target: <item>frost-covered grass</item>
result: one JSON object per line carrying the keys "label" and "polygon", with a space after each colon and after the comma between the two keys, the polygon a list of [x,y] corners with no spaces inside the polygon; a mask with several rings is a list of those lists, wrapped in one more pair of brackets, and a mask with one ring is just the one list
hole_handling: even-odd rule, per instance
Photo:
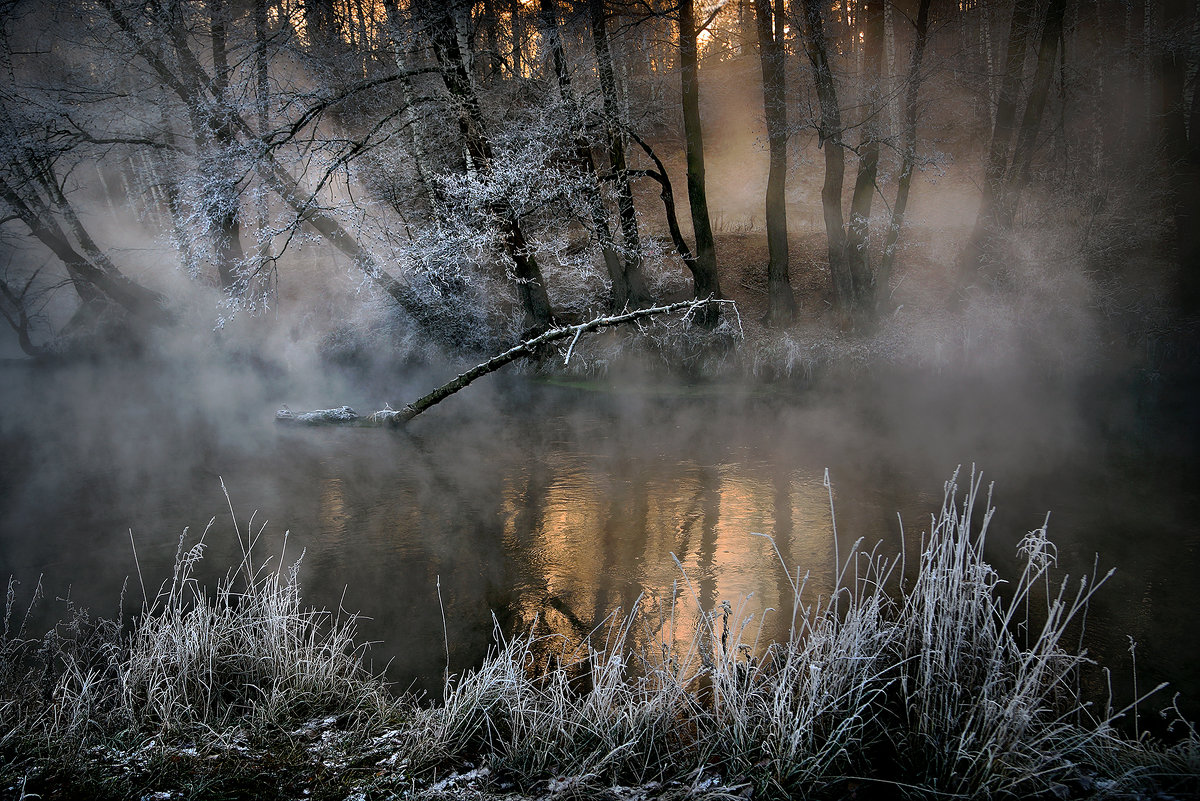
{"label": "frost-covered grass", "polygon": [[207,530],[192,544],[181,534],[172,575],[155,594],[144,594],[141,611],[128,622],[94,619],[85,611],[72,608],[70,617],[39,640],[25,638],[24,625],[14,625],[13,586],[9,583],[5,635],[0,650],[0,747],[13,762],[1,777],[10,783],[20,771],[56,775],[67,782],[86,781],[90,770],[135,774],[154,765],[169,772],[180,759],[251,753],[250,744],[296,728],[315,719],[332,718],[352,729],[373,729],[392,712],[395,703],[385,683],[365,669],[353,617],[303,607],[297,575],[301,560],[286,564],[286,547],[272,564],[255,564],[254,545],[259,535],[249,527],[238,535],[244,554],[239,564],[209,588],[193,575],[204,554]]}
{"label": "frost-covered grass", "polygon": [[180,796],[386,798],[416,794],[428,797],[756,797],[1113,797],[1198,791],[1200,743],[1191,727],[1172,745],[1123,734],[1117,723],[1127,711],[1081,695],[1080,672],[1090,662],[1071,645],[1100,581],[1055,579],[1055,552],[1043,526],[1021,541],[1021,572],[1003,579],[983,558],[990,514],[974,475],[961,492],[952,480],[912,566],[857,547],[842,563],[836,592],[811,600],[801,567],[785,566],[795,591],[788,638],[771,644],[758,642],[760,616],[746,602],[696,610],[691,624],[649,604],[614,614],[586,642],[570,643],[536,631],[502,635],[482,666],[446,680],[443,697],[434,703],[390,694],[382,682],[363,670],[351,620],[302,609],[294,565],[255,566],[249,541],[241,565],[209,593],[192,576],[203,547],[180,548],[174,575],[126,628],[77,616],[40,642],[7,630],[3,645],[0,749],[4,790],[121,797],[173,792]]}

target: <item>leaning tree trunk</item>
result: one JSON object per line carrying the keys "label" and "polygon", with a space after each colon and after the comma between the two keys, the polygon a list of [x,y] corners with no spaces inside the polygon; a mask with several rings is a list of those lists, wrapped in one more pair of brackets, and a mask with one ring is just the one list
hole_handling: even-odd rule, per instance
{"label": "leaning tree trunk", "polygon": [[903,223],[915,166],[917,110],[922,64],[928,38],[930,0],[921,0],[917,15],[915,35],[905,96],[900,172],[898,177],[896,198],[893,206],[879,267],[876,276],[876,292],[877,312],[882,311],[890,304],[890,283],[900,233]]}
{"label": "leaning tree trunk", "polygon": [[[711,227],[706,194],[703,138],[699,105],[698,55],[697,32],[695,25],[693,0],[682,0],[679,17],[679,43],[682,81],[682,101],[685,133],[688,191],[696,248],[696,257],[693,269],[694,295],[697,299],[721,297],[717,268],[715,243]],[[695,316],[697,324],[706,328],[714,328],[719,321],[720,307],[710,304]]]}
{"label": "leaning tree trunk", "polygon": [[816,0],[804,0],[806,46],[816,86],[821,113],[818,131],[818,146],[825,149],[825,172],[822,190],[822,205],[827,237],[828,260],[834,286],[835,306],[842,315],[849,315],[853,307],[854,285],[846,254],[846,236],[842,207],[845,161],[840,112],[837,95],[829,60],[822,5]]}
{"label": "leaning tree trunk", "polygon": [[[785,188],[787,169],[787,108],[785,58],[782,26],[773,31],[776,15],[772,13],[771,0],[755,0],[754,4],[763,79],[764,106],[769,148],[769,171],[766,191],[765,214],[768,244],[768,310],[765,321],[770,325],[781,326],[789,324],[795,318],[796,304],[790,281]],[[775,0],[776,9],[782,5],[784,0]]]}
{"label": "leaning tree trunk", "polygon": [[[104,257],[98,261],[79,252],[53,216],[49,207],[31,191],[28,197],[22,197],[12,185],[0,177],[0,197],[10,206],[12,216],[20,220],[63,264],[81,300],[86,303],[102,297],[108,299],[138,318],[150,323],[162,323],[171,319],[165,309],[162,296],[129,279]],[[99,253],[90,237],[85,236],[85,243],[80,246],[86,252]],[[64,198],[56,206],[69,209]],[[73,223],[79,224],[72,211]],[[81,227],[74,231],[80,233]]]}
{"label": "leaning tree trunk", "polygon": [[668,173],[663,163],[652,148],[637,133],[630,132],[631,136],[656,166],[656,170],[641,170],[637,174],[655,179],[660,184],[660,197],[664,205],[664,211],[670,236],[678,254],[690,271],[695,272],[695,257],[683,236],[679,225],[673,189]]}

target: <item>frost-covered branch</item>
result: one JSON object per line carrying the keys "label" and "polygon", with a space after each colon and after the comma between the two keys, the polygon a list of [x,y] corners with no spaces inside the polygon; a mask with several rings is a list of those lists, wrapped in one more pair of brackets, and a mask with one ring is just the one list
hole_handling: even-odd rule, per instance
{"label": "frost-covered branch", "polygon": [[635,310],[616,315],[602,316],[580,324],[556,327],[518,344],[461,374],[412,403],[397,410],[386,408],[364,418],[345,405],[336,409],[296,413],[284,406],[276,414],[277,423],[319,425],[326,424],[381,425],[399,426],[482,377],[520,358],[534,354],[542,345],[572,337],[572,345],[581,334],[666,313],[685,311],[685,317],[694,313],[711,303],[732,303],[732,301],[707,298],[679,302]]}

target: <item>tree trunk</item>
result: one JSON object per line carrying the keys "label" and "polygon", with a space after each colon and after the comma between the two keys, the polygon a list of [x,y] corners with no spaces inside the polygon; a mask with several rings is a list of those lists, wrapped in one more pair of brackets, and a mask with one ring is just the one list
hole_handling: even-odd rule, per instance
{"label": "tree trunk", "polygon": [[849,315],[853,307],[854,285],[847,258],[842,202],[845,162],[841,120],[836,89],[829,62],[822,4],[816,0],[803,0],[805,16],[805,41],[817,91],[821,114],[818,131],[818,146],[825,149],[825,172],[822,190],[822,205],[827,237],[827,249],[830,269],[833,281],[835,306],[842,315]]}
{"label": "tree trunk", "polygon": [[931,0],[920,0],[916,24],[916,28],[905,98],[901,154],[901,169],[898,177],[896,198],[892,211],[876,281],[877,311],[882,311],[890,305],[890,286],[899,236],[903,223],[915,166],[917,107],[923,59],[928,40],[929,14]]}
{"label": "tree trunk", "polygon": [[[785,58],[782,42],[783,29],[773,30],[776,16],[772,11],[770,0],[755,0],[754,5],[763,80],[764,107],[769,147],[769,170],[765,203],[765,215],[768,244],[768,311],[765,319],[768,325],[785,326],[793,321],[796,311],[796,304],[790,281],[785,189],[787,170],[787,108]],[[782,5],[784,0],[774,0],[776,6]]]}
{"label": "tree trunk", "polygon": [[485,82],[490,82],[500,74],[502,60],[499,53],[498,31],[499,19],[495,6],[495,0],[483,0],[483,16],[481,21],[484,39],[484,57],[482,61],[482,77]]}
{"label": "tree trunk", "polygon": [[987,109],[989,124],[994,126],[995,122],[996,104],[994,55],[991,31],[991,19],[987,0],[980,3],[979,12],[979,23],[982,53],[987,86],[983,96],[987,105]]}
{"label": "tree trunk", "polygon": [[0,297],[7,303],[0,303],[0,314],[15,332],[18,338],[18,344],[22,351],[32,358],[39,359],[44,358],[50,355],[48,349],[34,344],[30,336],[31,321],[27,310],[23,291],[15,291],[0,277]]}
{"label": "tree trunk", "polygon": [[216,264],[222,288],[233,296],[240,296],[245,290],[242,273],[244,266],[244,250],[241,239],[241,227],[239,217],[240,195],[237,185],[237,180],[228,164],[228,155],[234,147],[235,143],[225,124],[218,122],[214,132],[215,146],[214,171],[217,175],[213,198],[208,201],[215,230],[215,242]]}
{"label": "tree trunk", "polygon": [[[162,323],[169,319],[163,305],[163,297],[129,279],[106,260],[99,264],[78,252],[39,197],[24,198],[5,180],[0,177],[0,196],[11,208],[13,213],[63,264],[81,300],[86,303],[103,296],[137,317],[152,323]],[[88,237],[85,250],[98,250]]]}
{"label": "tree trunk", "polygon": [[523,70],[522,63],[522,52],[524,35],[521,14],[522,0],[509,0],[509,5],[511,29],[511,45],[512,71],[513,77],[518,79],[522,77]]}
{"label": "tree trunk", "polygon": [[1021,194],[1029,181],[1032,161],[1054,71],[1055,61],[1062,35],[1066,1],[1062,0],[1050,0],[1046,9],[1035,74],[1023,117],[999,213],[999,223],[1006,228],[1010,228],[1014,221]]}
{"label": "tree trunk", "polygon": [[900,125],[895,94],[896,67],[895,14],[892,2],[884,2],[883,6],[884,20],[884,34],[883,47],[884,53],[883,76],[881,83],[881,89],[885,100],[887,112],[887,127],[883,137],[890,139],[896,135]]}
{"label": "tree trunk", "polygon": [[338,38],[338,22],[334,0],[304,0],[301,4],[304,12],[304,27],[310,50],[317,55],[330,55]]}
{"label": "tree trunk", "polygon": [[[240,196],[232,155],[236,149],[236,138],[232,130],[227,103],[229,72],[225,43],[225,11],[219,0],[208,0],[207,7],[212,34],[213,77],[202,74],[198,62],[189,47],[185,22],[174,15],[168,21],[168,36],[190,89],[187,100],[194,141],[201,161],[201,170],[209,175],[212,185],[201,206],[213,232],[212,241],[216,267],[221,288],[234,297],[243,290],[241,275],[244,259],[239,216]],[[205,84],[213,97],[212,103],[205,96]]]}
{"label": "tree trunk", "polygon": [[882,73],[883,14],[880,0],[867,0],[861,39],[864,73],[860,78],[868,99],[865,108],[866,117],[862,124],[862,140],[858,149],[859,166],[852,198],[850,218],[847,230],[847,253],[854,290],[853,308],[855,317],[861,322],[874,313],[875,305],[875,282],[870,260],[870,218],[878,169],[880,118],[883,112],[878,83]]}
{"label": "tree trunk", "polygon": [[[267,48],[268,36],[268,0],[255,0],[253,9],[255,46],[254,56],[255,72],[255,104],[257,129],[260,136],[266,136],[270,122],[270,89]],[[265,194],[260,192],[255,201],[258,247],[257,257],[259,270],[266,270],[273,262],[269,207]],[[270,291],[272,270],[266,274],[266,290]]]}
{"label": "tree trunk", "polygon": [[620,227],[626,252],[623,265],[623,276],[629,302],[636,307],[654,303],[643,270],[641,242],[626,160],[623,126],[604,14],[603,0],[589,0],[589,10],[593,42],[601,88],[611,167],[615,182]]}
{"label": "tree trunk", "polygon": [[1020,98],[1028,38],[1038,0],[1016,0],[1010,25],[1004,70],[985,170],[980,207],[972,234],[960,257],[960,280],[969,281],[979,270],[997,221],[996,217],[1004,186],[1009,148],[1015,128],[1017,106]]}
{"label": "tree trunk", "polygon": [[[699,106],[698,54],[693,0],[682,0],[679,15],[679,40],[688,191],[696,248],[696,258],[693,268],[694,296],[698,299],[721,297],[717,268],[715,244],[710,222],[706,195],[703,138]],[[695,316],[697,324],[706,328],[713,328],[719,323],[720,307],[710,304]]]}
{"label": "tree trunk", "polygon": [[384,0],[388,23],[388,39],[393,61],[402,76],[400,80],[401,98],[404,105],[403,120],[412,149],[412,163],[424,194],[425,201],[431,208],[436,195],[435,186],[430,173],[425,142],[426,134],[422,117],[416,113],[416,95],[410,78],[403,44],[401,14],[397,0]]}

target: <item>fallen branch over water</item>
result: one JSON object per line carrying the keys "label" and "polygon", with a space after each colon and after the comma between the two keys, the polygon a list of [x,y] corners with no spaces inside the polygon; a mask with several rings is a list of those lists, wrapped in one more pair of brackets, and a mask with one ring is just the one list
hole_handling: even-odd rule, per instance
{"label": "fallen branch over water", "polygon": [[708,298],[685,301],[635,310],[616,315],[598,317],[584,323],[553,328],[540,335],[524,341],[459,375],[414,402],[396,410],[389,407],[366,416],[361,416],[348,406],[307,412],[293,412],[285,405],[276,414],[276,422],[287,424],[322,425],[341,424],[365,426],[382,425],[399,426],[480,378],[522,357],[534,354],[541,346],[555,341],[573,338],[566,357],[568,361],[577,339],[584,333],[615,326],[662,314],[685,311],[685,318],[709,304],[728,303],[732,301]]}

